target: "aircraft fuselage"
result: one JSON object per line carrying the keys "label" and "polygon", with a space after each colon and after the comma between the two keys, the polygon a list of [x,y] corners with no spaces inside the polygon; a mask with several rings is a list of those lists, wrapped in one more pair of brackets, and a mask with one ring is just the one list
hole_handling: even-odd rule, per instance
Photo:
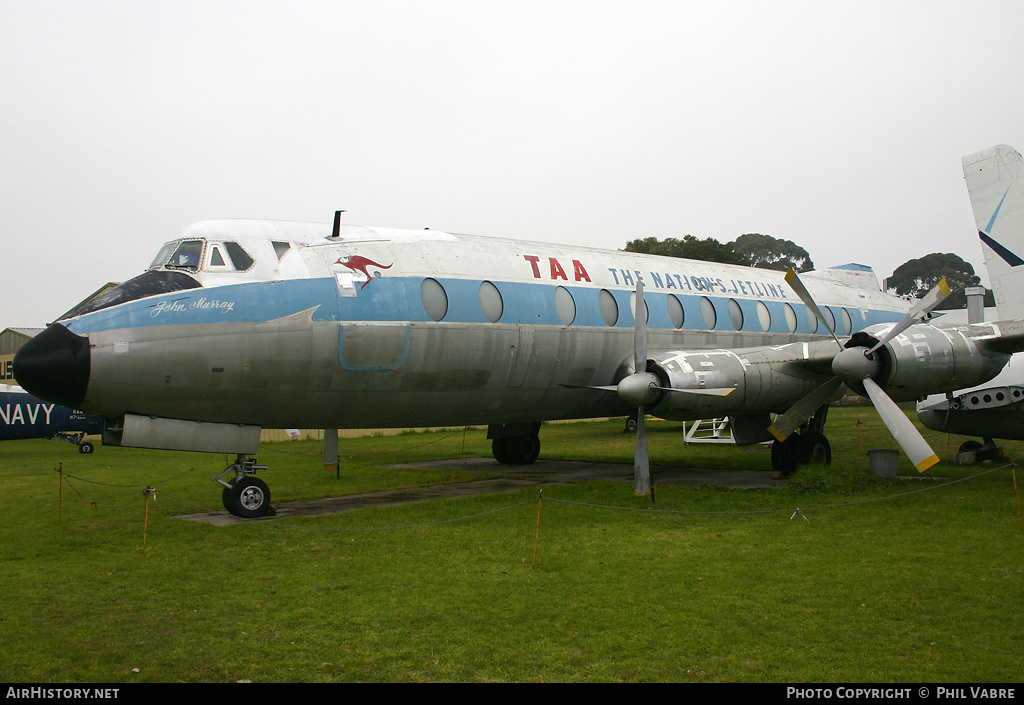
{"label": "aircraft fuselage", "polygon": [[[88,340],[88,368],[78,408],[114,419],[126,413],[268,427],[388,427],[507,423],[628,414],[629,410],[617,396],[559,385],[610,385],[632,372],[633,292],[637,280],[644,281],[650,351],[746,350],[832,341],[785,283],[782,272],[638,254],[421,231],[393,231],[344,226],[334,238],[328,225],[214,221],[189,226],[174,244],[190,251],[157,261],[147,274],[193,278],[196,284],[152,293],[142,283],[113,303],[60,321],[68,331]],[[827,276],[803,275],[841,335],[900,318],[908,303],[858,283],[855,273]],[[744,411],[782,410],[820,381],[804,375],[769,396],[765,386]],[[225,243],[243,249],[248,270],[232,264]],[[712,378],[717,366],[711,358],[700,363]]]}

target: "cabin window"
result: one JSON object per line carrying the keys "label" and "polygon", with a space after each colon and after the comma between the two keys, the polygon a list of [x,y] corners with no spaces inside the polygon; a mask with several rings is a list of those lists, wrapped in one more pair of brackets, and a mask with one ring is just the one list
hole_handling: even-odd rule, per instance
{"label": "cabin window", "polygon": [[761,301],[757,301],[757,312],[760,325],[763,331],[768,332],[771,326],[771,315],[769,310],[765,303]]}
{"label": "cabin window", "polygon": [[613,295],[608,290],[602,289],[599,293],[599,301],[601,313],[604,320],[608,326],[614,326],[617,322],[619,314],[618,305]]}
{"label": "cabin window", "polygon": [[836,331],[836,324],[834,315],[830,308],[826,306],[822,309],[822,313],[825,319],[828,328],[827,332],[831,333]]}
{"label": "cabin window", "polygon": [[203,250],[203,240],[185,240],[180,242],[167,263],[167,268],[186,269],[196,271],[199,269]]}
{"label": "cabin window", "polygon": [[843,329],[844,334],[849,335],[852,333],[852,327],[853,327],[851,315],[846,308],[841,309],[843,326],[844,330]]}
{"label": "cabin window", "polygon": [[794,309],[788,302],[784,306],[784,313],[787,327],[790,333],[795,333],[798,325],[798,319]]}
{"label": "cabin window", "polygon": [[428,316],[435,321],[440,321],[446,316],[448,309],[448,298],[444,288],[438,281],[428,278],[423,281],[421,285],[421,297],[424,308]]}
{"label": "cabin window", "polygon": [[667,296],[667,306],[669,317],[673,326],[677,329],[681,329],[685,321],[685,313],[682,304],[676,296],[671,294]]}
{"label": "cabin window", "polygon": [[717,322],[717,314],[713,303],[708,297],[702,297],[700,302],[701,306],[701,311],[705,326],[709,330],[715,329]]}
{"label": "cabin window", "polygon": [[503,313],[503,300],[499,291],[495,285],[488,281],[483,281],[479,288],[479,296],[481,307],[486,318],[491,322],[497,322],[501,317]]}
{"label": "cabin window", "polygon": [[572,324],[576,315],[576,304],[570,292],[566,288],[559,286],[555,292],[555,301],[558,314],[563,324],[567,326]]}
{"label": "cabin window", "polygon": [[[635,291],[630,294],[630,311],[634,313],[635,318],[636,304],[636,295]],[[647,307],[646,300],[644,300],[645,324],[649,319],[649,308]]]}
{"label": "cabin window", "polygon": [[805,311],[809,328],[811,333],[816,333],[818,326],[818,320],[813,312],[810,307],[805,307]]}
{"label": "cabin window", "polygon": [[743,329],[744,318],[742,310],[736,299],[728,299],[728,308],[731,322],[735,330],[739,331]]}

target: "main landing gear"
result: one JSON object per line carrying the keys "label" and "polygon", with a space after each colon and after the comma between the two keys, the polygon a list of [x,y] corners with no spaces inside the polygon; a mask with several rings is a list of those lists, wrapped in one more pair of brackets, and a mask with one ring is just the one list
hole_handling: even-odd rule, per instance
{"label": "main landing gear", "polygon": [[[224,487],[222,494],[222,502],[227,511],[237,517],[251,519],[275,514],[270,504],[271,494],[267,484],[255,476],[255,472],[268,466],[256,464],[255,458],[248,458],[240,453],[233,464],[228,467],[214,479]],[[232,472],[235,474],[234,482],[230,484],[220,478]]]}
{"label": "main landing gear", "polygon": [[969,440],[964,442],[958,449],[958,456],[962,456],[973,453],[975,462],[1000,459],[1005,457],[1005,450],[999,446],[992,438],[985,438],[983,443],[976,440]]}
{"label": "main landing gear", "polygon": [[799,434],[792,434],[784,441],[774,440],[771,449],[772,466],[774,471],[785,476],[792,474],[799,466],[810,464],[831,465],[831,449],[828,439],[823,433],[828,407],[823,405],[802,427]]}
{"label": "main landing gear", "polygon": [[528,465],[534,463],[539,456],[540,448],[539,430],[540,422],[520,424],[493,425],[489,426],[487,438],[492,440],[492,452],[494,457],[499,463],[509,465]]}

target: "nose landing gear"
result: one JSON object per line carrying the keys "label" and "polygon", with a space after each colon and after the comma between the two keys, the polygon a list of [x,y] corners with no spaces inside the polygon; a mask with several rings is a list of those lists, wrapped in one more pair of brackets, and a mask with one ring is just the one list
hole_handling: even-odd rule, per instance
{"label": "nose landing gear", "polygon": [[[254,475],[257,470],[267,469],[267,465],[258,465],[255,460],[239,453],[235,462],[213,479],[223,486],[222,501],[225,509],[234,516],[249,519],[271,515],[275,513],[270,503],[271,495],[268,485]],[[230,484],[220,478],[232,472],[236,473],[234,482]]]}

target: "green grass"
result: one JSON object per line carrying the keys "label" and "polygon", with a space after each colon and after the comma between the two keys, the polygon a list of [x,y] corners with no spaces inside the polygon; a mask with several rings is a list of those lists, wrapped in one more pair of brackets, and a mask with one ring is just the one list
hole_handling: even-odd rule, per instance
{"label": "green grass", "polygon": [[[870,682],[1017,682],[1024,668],[1024,532],[1019,529],[1011,470],[941,464],[927,474],[952,480],[882,480],[869,474],[866,449],[894,447],[872,410],[843,408],[830,414],[833,466],[800,470],[783,490],[658,487],[656,504],[632,496],[631,487],[599,482],[545,487],[537,547],[538,490],[352,511],[330,516],[218,527],[176,519],[200,506],[219,509],[219,489],[208,479],[223,469],[224,457],[101,447],[90,457],[59,441],[18,441],[0,445],[0,480],[5,501],[0,556],[5,598],[0,609],[0,680],[11,682],[627,681]],[[489,454],[483,431],[460,431],[343,441],[341,477],[323,471],[318,442],[273,443],[260,450],[275,502],[491,477],[496,473],[388,468],[393,463]],[[618,421],[543,427],[543,457],[629,462],[633,443]],[[651,454],[656,462],[737,469],[770,469],[768,447],[683,446],[678,424],[650,422]],[[928,436],[941,458],[960,440]],[[146,484],[157,487],[144,536]],[[69,477],[58,499],[58,464]],[[901,455],[900,474],[917,475]]]}

